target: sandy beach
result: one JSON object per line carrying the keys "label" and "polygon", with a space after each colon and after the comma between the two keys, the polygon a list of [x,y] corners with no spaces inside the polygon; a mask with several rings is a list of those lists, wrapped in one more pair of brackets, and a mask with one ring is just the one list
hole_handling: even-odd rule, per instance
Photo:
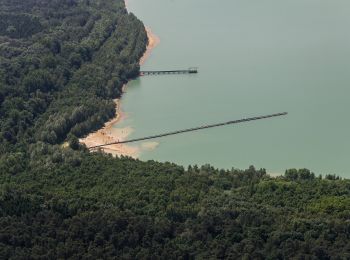
{"label": "sandy beach", "polygon": [[158,36],[154,34],[150,28],[146,27],[146,29],[148,40],[148,44],[146,50],[144,54],[141,58],[139,63],[141,64],[139,65],[143,65],[145,62],[150,56],[152,51],[160,42],[160,40]]}
{"label": "sandy beach", "polygon": [[[123,113],[121,106],[121,99],[116,99],[114,100],[116,107],[116,114],[114,118],[107,122],[103,128],[95,132],[88,135],[87,137],[80,139],[80,142],[84,144],[88,147],[114,142],[118,142],[126,140],[127,138],[134,130],[130,127],[120,128],[114,127],[117,123],[122,121],[125,117],[125,113]],[[159,144],[155,142],[146,142],[148,143],[143,143],[138,146],[134,146],[123,144],[119,144],[111,145],[107,147],[101,149],[104,153],[109,153],[115,156],[127,156],[137,158],[142,150],[152,150]],[[140,60],[140,65],[144,64],[147,59],[151,54],[152,49],[158,45],[160,41],[158,37],[149,29],[151,28],[146,28],[147,35],[148,39],[148,43],[147,48],[143,56]],[[126,85],[123,86],[123,92],[127,91],[126,90]]]}

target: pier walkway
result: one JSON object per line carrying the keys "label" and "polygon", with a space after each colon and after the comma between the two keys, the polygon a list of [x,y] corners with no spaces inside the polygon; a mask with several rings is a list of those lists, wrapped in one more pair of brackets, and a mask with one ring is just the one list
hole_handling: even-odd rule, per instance
{"label": "pier walkway", "polygon": [[122,144],[136,142],[141,141],[158,138],[167,136],[180,134],[182,133],[191,132],[204,129],[218,127],[226,125],[236,124],[246,122],[265,119],[276,117],[284,116],[288,114],[287,112],[283,112],[283,113],[272,114],[268,115],[253,117],[240,119],[238,120],[230,121],[222,123],[214,124],[210,125],[206,125],[198,127],[181,130],[166,133],[150,136],[139,138],[132,139],[124,141],[110,143],[89,147],[87,148],[89,149],[95,149],[105,147],[111,145],[118,144]]}
{"label": "pier walkway", "polygon": [[140,71],[140,76],[150,75],[154,75],[171,74],[194,74],[198,73],[198,69],[195,67],[190,68],[185,70],[172,70],[154,71]]}

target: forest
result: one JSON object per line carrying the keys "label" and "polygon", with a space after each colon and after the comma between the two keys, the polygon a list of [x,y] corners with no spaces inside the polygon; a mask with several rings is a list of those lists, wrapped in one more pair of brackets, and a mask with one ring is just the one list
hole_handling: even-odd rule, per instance
{"label": "forest", "polygon": [[81,136],[101,127],[104,122],[115,115],[115,105],[111,99],[120,97],[122,86],[131,78],[138,74],[139,69],[138,60],[145,50],[147,37],[143,24],[133,15],[126,12],[123,1],[114,1],[40,0],[20,1],[0,0],[0,7],[0,106],[0,140],[1,144],[0,153],[10,155],[9,151],[14,152],[26,153],[28,146],[34,146],[41,143],[59,144],[66,139]]}
{"label": "forest", "polygon": [[146,162],[126,157],[115,158],[100,152],[91,153],[77,139],[99,128],[115,114],[114,99],[120,97],[122,85],[139,74],[139,60],[145,51],[148,40],[143,23],[125,9],[123,0],[0,0],[0,259],[242,259],[350,259],[350,181],[331,174],[322,177],[306,169],[288,169],[283,176],[270,177],[264,169],[218,169],[208,165],[183,167],[172,163]]}

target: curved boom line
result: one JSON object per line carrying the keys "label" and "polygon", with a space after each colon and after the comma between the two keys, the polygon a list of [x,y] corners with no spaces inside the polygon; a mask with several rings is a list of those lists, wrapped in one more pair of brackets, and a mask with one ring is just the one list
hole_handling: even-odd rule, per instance
{"label": "curved boom line", "polygon": [[261,116],[246,118],[220,123],[208,125],[181,130],[166,133],[155,135],[139,138],[132,139],[124,141],[108,143],[106,144],[99,145],[88,147],[88,149],[95,149],[104,147],[116,144],[122,144],[136,142],[146,140],[154,139],[172,135],[175,135],[188,132],[196,131],[204,129],[212,128],[217,127],[228,125],[241,123],[265,119],[276,117],[284,116],[288,114],[287,112],[282,112],[284,113],[279,113]]}

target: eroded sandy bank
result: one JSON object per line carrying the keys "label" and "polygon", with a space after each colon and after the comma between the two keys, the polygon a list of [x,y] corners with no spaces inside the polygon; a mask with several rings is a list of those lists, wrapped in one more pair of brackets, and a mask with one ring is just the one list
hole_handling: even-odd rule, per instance
{"label": "eroded sandy bank", "polygon": [[[125,113],[123,113],[121,106],[121,99],[115,99],[116,109],[116,114],[114,118],[107,122],[103,128],[95,132],[88,135],[87,137],[80,139],[80,142],[84,144],[88,147],[100,145],[108,143],[124,141],[133,132],[133,128],[129,127],[119,128],[115,125],[121,122],[125,117]],[[146,142],[148,143],[143,143],[138,146],[132,146],[124,144],[116,144],[105,147],[100,150],[111,154],[115,156],[129,156],[135,158],[137,158],[142,150],[150,150],[155,148],[158,144],[154,142]],[[158,45],[160,41],[158,37],[149,29],[151,28],[146,28],[148,40],[148,45],[146,50],[143,56],[140,60],[140,65],[144,64],[144,63],[151,54],[153,48],[154,48]],[[123,92],[127,91],[126,90],[126,85],[123,86]]]}

